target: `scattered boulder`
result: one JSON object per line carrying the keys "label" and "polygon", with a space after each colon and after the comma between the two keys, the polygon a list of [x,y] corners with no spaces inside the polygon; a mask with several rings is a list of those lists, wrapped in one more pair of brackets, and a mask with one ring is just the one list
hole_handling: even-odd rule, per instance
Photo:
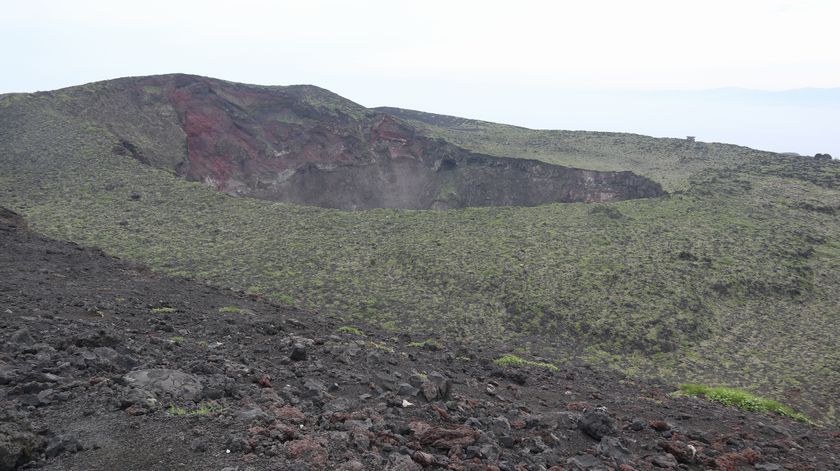
{"label": "scattered boulder", "polygon": [[420,391],[409,383],[400,383],[397,387],[397,394],[401,396],[416,396]]}
{"label": "scattered boulder", "polygon": [[504,417],[497,417],[492,419],[490,426],[490,430],[498,437],[504,436],[509,434],[511,430],[511,426],[509,421]]}
{"label": "scattered boulder", "polygon": [[151,390],[128,387],[124,393],[120,405],[121,409],[127,409],[134,406],[149,410],[155,409],[158,407],[159,403],[155,394]]}
{"label": "scattered boulder", "polygon": [[236,412],[235,415],[236,418],[244,422],[252,422],[258,419],[267,419],[268,415],[258,406],[254,406]]}
{"label": "scattered boulder", "polygon": [[120,342],[117,337],[103,330],[97,330],[97,331],[81,333],[74,336],[71,341],[75,346],[85,348],[110,347],[114,347],[118,346]]}
{"label": "scattered boulder", "polygon": [[448,397],[450,389],[450,381],[443,375],[436,372],[428,374],[428,378],[421,386],[421,390],[427,401],[444,400]]}
{"label": "scattered boulder", "polygon": [[687,464],[695,462],[697,455],[697,448],[680,440],[672,440],[670,441],[663,441],[659,443],[659,447],[671,455],[680,463],[685,463]]}
{"label": "scattered boulder", "polygon": [[302,361],[308,358],[307,350],[305,345],[301,343],[297,343],[292,346],[292,349],[289,358],[293,361]]}
{"label": "scattered boulder", "polygon": [[74,453],[82,450],[83,448],[75,437],[64,435],[58,435],[49,439],[45,451],[46,458],[52,458],[60,455],[64,453]]}
{"label": "scattered boulder", "polygon": [[479,435],[478,431],[468,426],[436,427],[424,422],[416,421],[409,424],[410,429],[419,443],[424,446],[428,446],[436,448],[449,449],[471,445],[475,442]]}
{"label": "scattered boulder", "polygon": [[126,371],[137,366],[138,362],[132,357],[118,353],[117,351],[109,347],[97,347],[93,349],[92,355],[85,355],[83,358],[87,366],[93,366],[100,369],[110,371]]}
{"label": "scattered boulder", "polygon": [[317,440],[310,436],[307,436],[300,439],[289,442],[286,445],[287,453],[291,459],[308,462],[321,467],[326,465],[328,454],[326,448]]}
{"label": "scattered boulder", "polygon": [[423,467],[407,455],[397,453],[393,453],[389,456],[388,463],[385,469],[387,471],[422,471]]}
{"label": "scattered boulder", "polygon": [[190,449],[195,452],[200,453],[207,451],[208,447],[208,441],[202,438],[194,438],[190,443]]}
{"label": "scattered boulder", "polygon": [[652,464],[657,467],[667,469],[674,469],[678,467],[678,463],[674,456],[670,454],[665,454],[661,455],[657,455],[650,460]]}
{"label": "scattered boulder", "polygon": [[173,399],[180,400],[194,400],[199,399],[203,391],[203,387],[200,381],[194,376],[190,375],[178,370],[164,369],[133,370],[123,377],[127,383],[135,388],[153,392],[159,395],[164,395]]}
{"label": "scattered boulder", "polygon": [[583,433],[597,440],[601,440],[605,436],[616,436],[618,432],[616,427],[612,418],[604,412],[599,410],[592,410],[584,413],[578,423],[578,427]]}
{"label": "scattered boulder", "polygon": [[327,389],[323,382],[313,379],[307,379],[304,383],[302,393],[302,398],[318,399],[322,399],[326,393]]}
{"label": "scattered boulder", "polygon": [[418,463],[424,466],[434,466],[437,462],[434,455],[421,451],[415,451],[412,456],[413,460]]}
{"label": "scattered boulder", "polygon": [[660,432],[666,431],[671,429],[671,425],[666,422],[662,420],[652,420],[647,424],[654,430]]}
{"label": "scattered boulder", "polygon": [[12,411],[1,411],[0,416],[0,471],[10,471],[14,470],[35,458],[44,445],[42,439],[33,432],[30,422],[20,415]]}
{"label": "scattered boulder", "polygon": [[587,454],[570,457],[566,462],[568,469],[572,471],[608,471],[607,466],[600,460],[594,456]]}
{"label": "scattered boulder", "polygon": [[633,465],[632,461],[630,458],[630,453],[617,437],[603,436],[597,447],[598,454],[606,459],[615,463],[615,465]]}

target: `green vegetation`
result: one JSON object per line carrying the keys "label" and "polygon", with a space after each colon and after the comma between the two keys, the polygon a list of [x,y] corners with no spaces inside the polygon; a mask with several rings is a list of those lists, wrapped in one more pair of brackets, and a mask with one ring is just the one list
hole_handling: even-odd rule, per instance
{"label": "green vegetation", "polygon": [[756,396],[746,391],[738,389],[726,387],[714,387],[698,384],[682,384],[677,394],[688,396],[702,396],[709,400],[717,402],[727,406],[732,406],[743,410],[757,412],[771,412],[790,417],[802,422],[811,423],[811,420],[807,416],[796,412],[791,408],[775,401]]}
{"label": "green vegetation", "polygon": [[365,335],[363,331],[355,327],[349,326],[342,326],[337,329],[337,333],[349,334],[357,336],[364,337]]}
{"label": "green vegetation", "polygon": [[439,349],[440,345],[436,340],[432,339],[426,339],[426,340],[415,342],[411,342],[406,346],[413,348],[420,348],[429,347]]}
{"label": "green vegetation", "polygon": [[167,314],[176,312],[175,308],[163,306],[164,307],[156,307],[151,309],[151,312],[157,314]]}
{"label": "green vegetation", "polygon": [[170,336],[170,341],[175,344],[183,342],[185,339],[185,337],[183,336],[172,336],[171,338]]}
{"label": "green vegetation", "polygon": [[229,313],[238,314],[243,312],[244,311],[240,308],[236,306],[224,306],[226,307],[221,307],[219,310],[220,313]]}
{"label": "green vegetation", "polygon": [[369,341],[364,345],[368,348],[385,352],[391,354],[395,353],[395,349],[383,343],[371,341]]}
{"label": "green vegetation", "polygon": [[194,408],[187,408],[171,405],[167,411],[169,415],[174,417],[197,416],[207,416],[220,413],[225,409],[222,406],[214,402],[202,402]]}
{"label": "green vegetation", "polygon": [[[836,421],[837,392],[840,388],[840,310],[840,164],[785,157],[733,146],[622,134],[532,130],[466,120],[446,126],[415,121],[420,130],[482,152],[599,169],[632,170],[659,181],[672,193],[668,197],[603,204],[557,204],[526,208],[494,207],[444,211],[379,210],[348,212],[229,197],[201,183],[186,181],[111,151],[124,138],[174,161],[183,151],[183,141],[151,138],[158,130],[143,127],[160,115],[175,116],[172,108],[139,108],[129,100],[99,101],[95,106],[73,107],[71,98],[91,92],[67,90],[46,94],[0,96],[0,204],[23,214],[32,228],[48,236],[102,248],[106,252],[160,271],[260,294],[276,302],[319,311],[343,319],[342,323],[371,322],[393,331],[430,332],[452,342],[516,345],[556,363],[583,358],[639,376],[656,377],[669,381],[735,385],[773,398],[801,390],[795,407],[817,420]],[[127,122],[116,130],[108,123]]]}
{"label": "green vegetation", "polygon": [[524,359],[516,355],[511,354],[507,354],[493,361],[493,363],[500,366],[513,367],[521,367],[528,366],[548,369],[556,372],[559,368],[552,364],[544,362],[537,362]]}

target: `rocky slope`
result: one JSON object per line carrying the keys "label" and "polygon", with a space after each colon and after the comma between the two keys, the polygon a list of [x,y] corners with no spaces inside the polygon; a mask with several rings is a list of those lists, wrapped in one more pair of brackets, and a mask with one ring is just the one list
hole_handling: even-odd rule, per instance
{"label": "rocky slope", "polygon": [[[661,196],[663,192],[659,184],[629,172],[603,172],[566,167],[533,160],[489,156],[470,152],[440,139],[429,138],[410,125],[386,113],[370,110],[315,86],[265,87],[233,83],[204,77],[178,74],[115,80],[38,94],[36,98],[53,109],[103,128],[114,139],[113,152],[174,173],[188,179],[203,182],[229,194],[339,209],[401,208],[408,209],[441,209],[472,206],[531,206],[555,202],[600,202]],[[7,97],[10,104],[22,96]]]}
{"label": "rocky slope", "polygon": [[649,470],[657,469],[787,470],[838,470],[840,435],[834,428],[817,428],[776,416],[744,413],[699,399],[671,397],[672,387],[601,372],[582,364],[566,364],[557,369],[500,367],[492,362],[507,350],[435,340],[422,331],[396,335],[367,325],[347,326],[313,313],[284,309],[256,297],[155,274],[106,256],[97,250],[48,239],[31,232],[16,214],[0,209],[0,327],[4,340],[0,356],[0,470],[23,469],[66,470],[222,469],[227,470],[307,469],[390,470],[452,469],[457,470]]}

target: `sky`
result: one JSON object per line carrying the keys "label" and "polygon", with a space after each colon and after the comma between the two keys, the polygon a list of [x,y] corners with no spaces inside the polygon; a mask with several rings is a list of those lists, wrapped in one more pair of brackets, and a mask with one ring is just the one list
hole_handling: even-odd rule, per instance
{"label": "sky", "polygon": [[[366,106],[395,106],[541,128],[623,131],[662,136],[697,135],[698,140],[730,142],[769,150],[807,154],[830,152],[840,158],[840,138],[830,123],[840,123],[840,56],[836,26],[840,13],[840,0],[683,0],[491,1],[450,0],[258,1],[92,1],[0,0],[0,52],[3,62],[0,93],[47,90],[115,77],[183,72],[264,85],[315,84]],[[804,102],[786,90],[816,88]],[[757,98],[747,90],[772,91]],[[730,93],[738,87],[748,98]]]}

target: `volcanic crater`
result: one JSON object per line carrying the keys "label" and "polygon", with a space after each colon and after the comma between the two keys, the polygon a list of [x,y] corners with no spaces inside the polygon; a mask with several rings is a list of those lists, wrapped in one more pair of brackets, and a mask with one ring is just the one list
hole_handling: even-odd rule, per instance
{"label": "volcanic crater", "polygon": [[532,206],[561,202],[606,202],[664,195],[660,184],[628,171],[606,172],[566,167],[535,160],[478,154],[429,136],[389,113],[368,109],[313,86],[259,87],[188,75],[156,76],[122,84],[134,89],[134,104],[142,114],[155,112],[180,129],[168,135],[180,135],[169,149],[145,148],[131,137],[145,129],[111,129],[120,138],[114,154],[133,157],[146,164],[166,168],[179,176],[203,182],[231,195],[348,210],[383,208],[410,209],[444,209],[483,206]]}

